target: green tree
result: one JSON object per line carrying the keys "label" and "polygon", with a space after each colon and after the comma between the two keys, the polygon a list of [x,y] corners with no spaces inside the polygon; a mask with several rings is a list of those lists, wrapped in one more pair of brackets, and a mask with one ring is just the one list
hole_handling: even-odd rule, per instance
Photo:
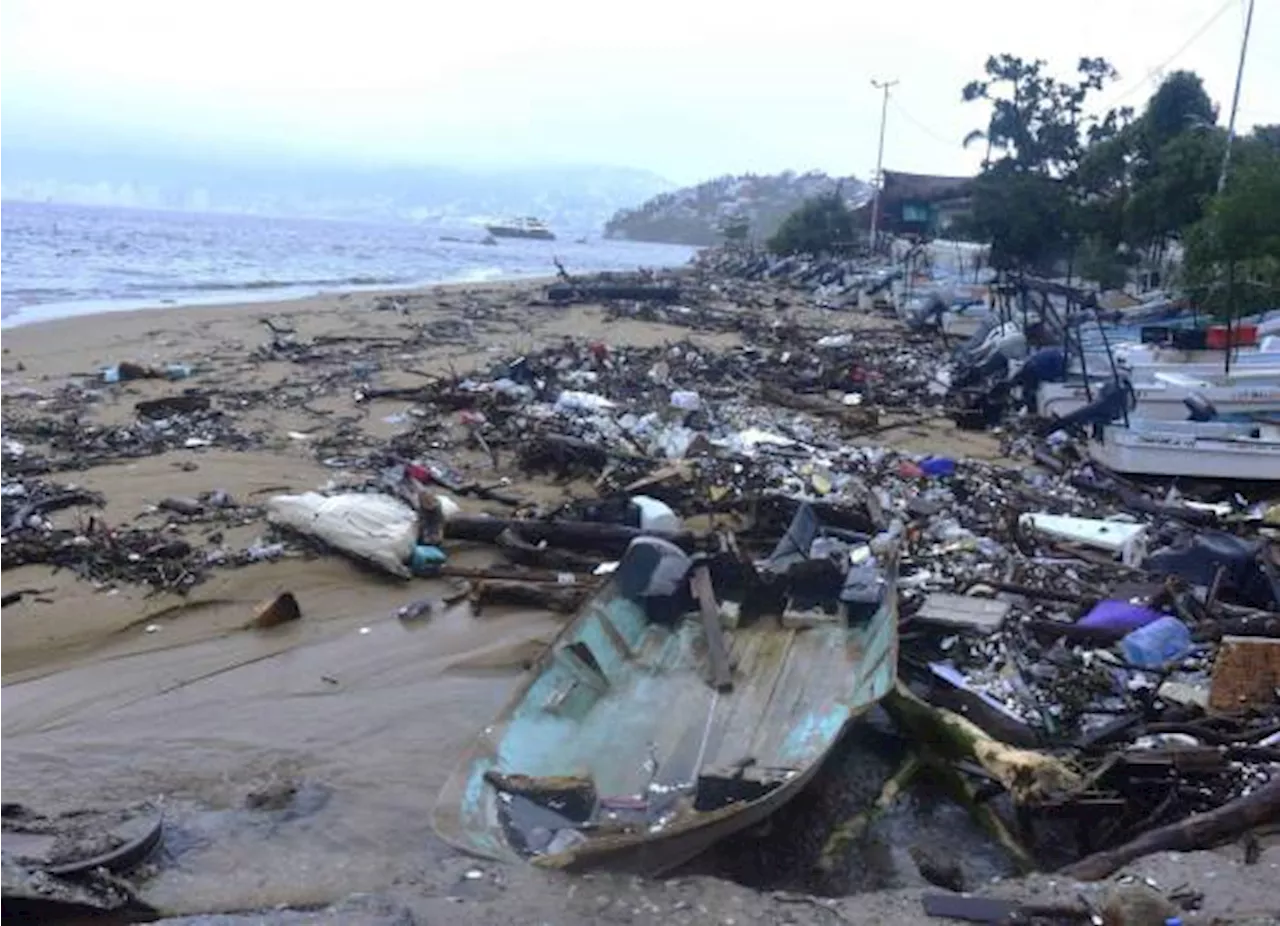
{"label": "green tree", "polygon": [[1060,81],[1045,73],[1046,62],[1004,54],[987,59],[984,78],[970,82],[962,91],[964,101],[985,101],[991,106],[986,128],[970,133],[964,144],[985,141],[987,151],[983,171],[974,188],[974,228],[992,242],[992,264],[999,269],[1021,269],[1044,264],[1072,252],[1092,225],[1116,222],[1093,202],[1102,196],[1091,188],[1105,189],[1117,181],[1102,174],[1106,161],[1098,157],[1089,163],[1088,183],[1083,172],[1090,147],[1112,140],[1122,132],[1129,113],[1114,110],[1102,118],[1085,115],[1088,97],[1116,78],[1116,72],[1104,58],[1080,58],[1074,81]]}
{"label": "green tree", "polygon": [[1183,268],[1184,282],[1199,305],[1218,316],[1226,318],[1274,306],[1280,297],[1280,153],[1254,152],[1248,159],[1238,163],[1224,190],[1211,200],[1202,219],[1188,230]]}
{"label": "green tree", "polygon": [[1203,216],[1205,207],[1215,191],[1226,138],[1225,132],[1215,126],[1217,110],[1205,91],[1200,77],[1191,71],[1176,71],[1166,77],[1153,95],[1127,138],[1132,160],[1131,190],[1126,205],[1126,238],[1134,248],[1146,249],[1157,259],[1173,239]]}
{"label": "green tree", "polygon": [[1011,162],[996,163],[975,180],[973,195],[973,225],[991,245],[991,265],[995,270],[1010,271],[1043,268],[1063,252],[1065,223],[1069,205],[1065,187],[1061,181],[1040,174],[1018,170]]}
{"label": "green tree", "polygon": [[[1197,74],[1180,70],[1166,77],[1136,120],[1128,108],[1110,111],[1100,118],[1087,116],[1089,98],[1117,76],[1104,58],[1080,58],[1073,80],[1057,80],[1046,73],[1045,62],[1003,55],[988,59],[984,79],[972,82],[963,89],[964,100],[985,100],[992,106],[986,129],[971,133],[965,144],[982,139],[987,146],[983,177],[975,195],[976,226],[993,244],[993,264],[1009,268],[1043,265],[1066,256],[1069,274],[1077,264],[1089,275],[1099,274],[1114,283],[1117,268],[1134,264],[1138,251],[1160,260],[1170,243],[1202,218],[1215,192],[1226,136],[1215,124],[1218,112]],[[1279,139],[1264,129],[1248,139],[1238,139],[1237,158],[1244,161]],[[1022,178],[1025,173],[1056,181],[1056,187]]]}
{"label": "green tree", "polygon": [[1252,139],[1256,142],[1268,147],[1276,153],[1280,153],[1280,124],[1256,125],[1253,131]]}
{"label": "green tree", "polygon": [[1138,247],[1152,247],[1157,251],[1163,250],[1167,242],[1201,218],[1216,189],[1225,145],[1225,134],[1214,129],[1201,128],[1173,136],[1158,149],[1135,181],[1127,206],[1128,239]]}
{"label": "green tree", "polygon": [[1128,255],[1122,252],[1113,244],[1097,234],[1085,236],[1077,256],[1077,268],[1082,278],[1096,282],[1101,289],[1119,289],[1127,280],[1131,262]]}
{"label": "green tree", "polygon": [[767,242],[768,250],[780,254],[846,254],[855,251],[857,238],[853,213],[844,201],[841,193],[838,189],[830,193],[810,198],[784,219],[777,231]]}
{"label": "green tree", "polygon": [[1166,76],[1147,104],[1142,119],[1142,130],[1150,151],[1154,153],[1171,140],[1198,127],[1211,127],[1216,124],[1218,111],[1204,88],[1202,79],[1193,72],[1180,69]]}

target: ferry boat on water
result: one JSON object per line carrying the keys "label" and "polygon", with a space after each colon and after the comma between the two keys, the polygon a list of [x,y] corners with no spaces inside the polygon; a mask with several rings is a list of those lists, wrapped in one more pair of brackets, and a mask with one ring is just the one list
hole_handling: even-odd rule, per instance
{"label": "ferry boat on water", "polygon": [[485,226],[490,235],[496,238],[519,238],[545,240],[555,240],[555,236],[542,220],[532,217],[523,217],[490,224]]}

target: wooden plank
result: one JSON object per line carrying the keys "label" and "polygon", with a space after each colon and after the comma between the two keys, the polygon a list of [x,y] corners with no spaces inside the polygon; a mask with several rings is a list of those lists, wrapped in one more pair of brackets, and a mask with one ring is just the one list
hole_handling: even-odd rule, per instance
{"label": "wooden plank", "polygon": [[716,599],[707,566],[698,566],[693,571],[691,579],[691,590],[699,603],[701,620],[706,635],[713,687],[718,691],[729,691],[733,687],[731,667],[720,621],[719,607]]}
{"label": "wooden plank", "polygon": [[1008,920],[1018,907],[1015,901],[997,898],[973,897],[949,894],[925,894],[921,899],[926,914],[932,917],[948,918],[980,923],[998,923]]}
{"label": "wooden plank", "polygon": [[1276,689],[1280,687],[1280,640],[1260,637],[1223,636],[1213,669],[1209,706],[1218,711],[1237,711],[1251,707],[1268,705],[1274,702]]}

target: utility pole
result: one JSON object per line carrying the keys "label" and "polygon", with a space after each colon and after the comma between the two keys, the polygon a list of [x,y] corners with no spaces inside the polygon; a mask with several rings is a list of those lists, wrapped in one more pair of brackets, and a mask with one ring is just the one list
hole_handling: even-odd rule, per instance
{"label": "utility pole", "polygon": [[1244,31],[1228,125],[1228,134],[1225,151],[1218,184],[1218,192],[1221,193],[1226,183],[1230,164],[1238,104],[1247,49],[1254,9],[1254,0],[1249,0]]}
{"label": "utility pole", "polygon": [[[1254,8],[1254,0],[1249,0],[1228,125],[1228,135],[1217,190],[1220,195],[1225,187],[1230,166],[1238,104]],[[1224,352],[1224,372],[1230,373],[1232,349],[1232,324],[1235,312],[1235,283],[1236,261],[1232,256],[1228,261],[1227,278],[1227,346]]]}
{"label": "utility pole", "polygon": [[873,87],[882,91],[883,95],[877,159],[873,190],[873,199],[870,226],[870,244],[873,254],[876,249],[880,210],[880,202],[881,188],[883,184],[882,165],[884,149],[887,106],[890,88],[897,84],[899,80],[885,81],[879,81],[872,79],[871,83]]}

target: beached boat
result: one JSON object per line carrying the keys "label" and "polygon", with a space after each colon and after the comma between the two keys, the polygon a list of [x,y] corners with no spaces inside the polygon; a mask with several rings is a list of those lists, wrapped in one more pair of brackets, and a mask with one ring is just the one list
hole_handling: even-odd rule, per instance
{"label": "beached boat", "polygon": [[[852,617],[764,616],[727,632],[725,650],[717,650],[696,614],[670,623],[652,620],[644,602],[623,592],[637,540],[623,559],[613,581],[593,596],[544,653],[498,718],[485,729],[443,790],[435,814],[436,830],[447,842],[467,852],[501,860],[526,859],[545,866],[573,869],[599,866],[651,875],[681,864],[727,836],[761,822],[804,788],[851,721],[885,697],[895,683],[897,655],[896,569],[878,569],[879,597]],[[709,684],[706,676],[727,649],[732,688]]]}
{"label": "beached boat", "polygon": [[522,217],[499,222],[485,226],[490,235],[496,238],[517,238],[547,240],[555,240],[555,236],[542,220],[532,217]]}
{"label": "beached boat", "polygon": [[[1161,420],[1186,420],[1189,416],[1189,402],[1207,402],[1223,419],[1280,411],[1280,369],[1257,369],[1238,370],[1231,374],[1191,376],[1183,373],[1159,371],[1153,372],[1151,382],[1132,382],[1133,405],[1130,411],[1135,418]],[[1097,396],[1103,381],[1098,379],[1087,388],[1083,382],[1041,383],[1036,394],[1037,414],[1043,418],[1064,417],[1082,408]]]}
{"label": "beached boat", "polygon": [[1249,480],[1280,480],[1280,424],[1268,422],[1183,422],[1131,419],[1128,424],[1109,424],[1101,427],[1101,437],[1090,438],[1088,449],[1093,460],[1118,473],[1140,475]]}
{"label": "beached boat", "polygon": [[[1219,348],[1204,348],[1200,350],[1139,343],[1111,336],[1105,344],[1100,337],[1085,342],[1083,359],[1075,345],[1068,352],[1069,373],[1078,377],[1085,371],[1111,370],[1111,357],[1115,357],[1116,367],[1132,375],[1135,380],[1150,379],[1157,373],[1183,373],[1194,376],[1223,374],[1227,366],[1225,352]],[[1254,346],[1235,347],[1231,353],[1230,371],[1280,368],[1280,339],[1273,336],[1263,339]]]}

